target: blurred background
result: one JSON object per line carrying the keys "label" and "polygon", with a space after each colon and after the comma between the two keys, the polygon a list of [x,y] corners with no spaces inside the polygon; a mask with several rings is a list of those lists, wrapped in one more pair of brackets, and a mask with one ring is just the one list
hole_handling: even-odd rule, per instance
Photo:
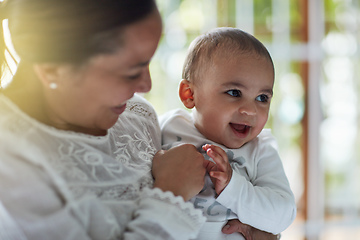
{"label": "blurred background", "polygon": [[297,219],[282,235],[282,240],[360,240],[360,49],[360,0],[156,0],[163,18],[164,30],[158,49],[150,65],[154,88],[145,96],[154,106],[159,115],[175,108],[184,108],[177,94],[183,63],[188,46],[195,37],[215,27],[237,27],[252,34],[265,44],[274,60],[276,74],[275,78],[274,97],[271,104],[270,115],[267,127],[271,128],[279,144],[280,154],[292,189],[295,195],[298,211]]}
{"label": "blurred background", "polygon": [[164,29],[159,48],[150,65],[153,82],[152,91],[144,96],[154,105],[159,115],[173,108],[183,108],[177,94],[184,58],[190,42],[201,33],[218,26],[238,27],[252,34],[265,44],[272,56],[275,64],[275,91],[267,127],[271,128],[278,141],[281,155],[286,172],[297,201],[298,213],[296,220],[282,235],[283,240],[323,240],[342,239],[351,240],[360,239],[360,101],[359,63],[360,57],[359,45],[360,33],[360,0],[157,0],[164,22]]}

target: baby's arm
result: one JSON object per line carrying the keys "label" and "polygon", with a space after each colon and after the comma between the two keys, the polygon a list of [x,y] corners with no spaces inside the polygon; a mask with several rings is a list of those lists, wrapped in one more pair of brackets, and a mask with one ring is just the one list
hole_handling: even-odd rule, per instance
{"label": "baby's arm", "polygon": [[[212,158],[216,162],[214,163],[209,161],[206,167],[212,181],[215,187],[215,192],[219,195],[229,183],[231,179],[233,171],[229,163],[227,155],[223,149],[219,147],[214,145],[207,144],[202,147],[206,152],[208,156]],[[266,239],[270,240],[274,240],[278,239],[277,236],[270,233],[259,230],[249,225],[241,223],[238,219],[233,219],[228,222],[226,226],[228,226],[223,228],[223,233],[230,234],[237,232],[241,233],[247,239],[260,240],[264,240]]]}
{"label": "baby's arm", "polygon": [[205,144],[203,147],[209,157],[213,159],[215,163],[208,161],[206,165],[206,169],[209,174],[214,186],[217,194],[218,196],[229,183],[231,179],[232,175],[232,171],[233,171],[228,160],[228,159],[227,155],[223,149],[217,146],[208,144]]}
{"label": "baby's arm", "polygon": [[[275,146],[274,137],[264,137],[255,154],[255,160],[253,168],[244,168],[235,164],[232,166],[234,170],[232,178],[227,186],[217,198],[217,201],[231,210],[238,215],[239,220],[244,223],[252,226],[261,230],[275,234],[279,233],[286,229],[293,221],[296,215],[296,207],[294,197],[292,193],[280,159],[279,155]],[[250,179],[248,179],[239,172],[246,171]]]}

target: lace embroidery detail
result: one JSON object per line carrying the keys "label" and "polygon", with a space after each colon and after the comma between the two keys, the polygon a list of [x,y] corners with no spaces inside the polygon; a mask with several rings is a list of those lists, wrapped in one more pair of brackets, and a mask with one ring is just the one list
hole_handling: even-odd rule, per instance
{"label": "lace embroidery detail", "polygon": [[152,188],[153,186],[153,180],[154,180],[151,174],[151,173],[147,175],[146,175],[140,179],[139,191],[140,190],[142,190],[146,188]]}
{"label": "lace embroidery detail", "polygon": [[100,199],[105,200],[134,200],[139,198],[140,191],[145,188],[151,188],[153,184],[153,180],[151,176],[145,175],[137,181],[132,184],[119,184],[121,183],[106,185],[108,186],[98,186],[89,184],[85,186],[74,185],[70,185],[69,188],[74,195],[75,198],[79,198],[86,195],[89,196],[96,196]]}
{"label": "lace embroidery detail", "polygon": [[[143,133],[142,134],[135,132],[133,136],[127,135],[119,136],[119,141],[116,142],[116,146],[117,148],[114,153],[116,155],[115,159],[128,166],[137,168],[140,167],[150,171],[152,159],[156,152],[151,135],[148,130],[144,124],[142,124]],[[134,156],[138,156],[135,159]]]}
{"label": "lace embroidery detail", "polygon": [[152,122],[157,122],[157,116],[155,112],[154,112],[152,108],[145,104],[138,102],[129,101],[127,105],[127,109],[131,112],[135,113],[136,115],[141,116],[146,118],[150,118]]}
{"label": "lace embroidery detail", "polygon": [[74,195],[75,198],[79,198],[85,196],[96,196],[100,199],[105,200],[134,200],[138,198],[139,196],[139,192],[137,188],[136,190],[136,187],[132,185],[122,185],[100,186],[77,186],[75,185],[71,186],[70,184],[69,188]]}
{"label": "lace embroidery detail", "polygon": [[[62,175],[67,179],[74,181],[86,182],[90,180],[90,179],[96,182],[99,182],[103,180],[110,179],[118,178],[123,169],[118,163],[111,161],[111,158],[107,157],[103,154],[97,151],[91,151],[91,149],[85,147],[80,144],[76,143],[72,141],[60,141],[58,149],[58,157],[54,157],[51,162],[54,168]],[[101,179],[99,181],[99,175],[101,175]]]}
{"label": "lace embroidery detail", "polygon": [[47,162],[64,181],[76,199],[86,196],[97,196],[101,199],[108,200],[118,200],[137,199],[141,190],[152,186],[151,165],[153,156],[156,152],[159,139],[157,128],[157,117],[151,106],[140,98],[135,97],[129,101],[128,108],[119,118],[115,126],[110,129],[107,136],[99,138],[84,134],[62,131],[41,124],[18,110],[13,103],[4,98],[0,98],[0,111],[4,112],[2,120],[2,128],[10,130],[19,137],[23,138],[27,141],[31,141],[36,145],[45,147],[42,152]]}
{"label": "lace embroidery detail", "polygon": [[147,188],[143,190],[143,196],[152,198],[177,206],[181,211],[189,216],[192,220],[194,224],[202,224],[206,219],[203,215],[201,210],[195,209],[192,203],[190,202],[184,202],[183,198],[179,196],[173,196],[175,195],[171,192],[167,191],[168,192],[164,192],[157,188],[151,189]]}

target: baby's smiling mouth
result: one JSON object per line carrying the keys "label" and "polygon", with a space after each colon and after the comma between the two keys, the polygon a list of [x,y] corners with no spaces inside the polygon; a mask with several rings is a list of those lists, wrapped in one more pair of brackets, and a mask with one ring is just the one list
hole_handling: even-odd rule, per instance
{"label": "baby's smiling mouth", "polygon": [[251,126],[244,124],[238,124],[230,123],[231,128],[236,132],[242,135],[247,135],[247,134],[249,131],[251,127]]}

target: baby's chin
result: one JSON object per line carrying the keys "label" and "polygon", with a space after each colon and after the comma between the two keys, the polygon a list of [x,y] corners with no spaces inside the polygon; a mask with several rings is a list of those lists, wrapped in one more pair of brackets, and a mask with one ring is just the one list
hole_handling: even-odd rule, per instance
{"label": "baby's chin", "polygon": [[248,142],[243,142],[245,143],[241,143],[237,144],[236,143],[228,144],[221,144],[227,148],[232,149],[236,149],[240,148],[246,144]]}
{"label": "baby's chin", "polygon": [[249,134],[246,138],[240,139],[235,139],[231,140],[231,139],[225,141],[217,142],[220,144],[224,146],[229,149],[237,149],[242,147],[247,144],[247,143],[252,141],[257,136],[253,137],[250,135]]}
{"label": "baby's chin", "polygon": [[227,148],[230,149],[236,149],[240,148],[245,145],[245,144],[250,141],[244,141],[246,140],[242,141],[221,141],[220,139],[216,139],[206,138],[208,139]]}

